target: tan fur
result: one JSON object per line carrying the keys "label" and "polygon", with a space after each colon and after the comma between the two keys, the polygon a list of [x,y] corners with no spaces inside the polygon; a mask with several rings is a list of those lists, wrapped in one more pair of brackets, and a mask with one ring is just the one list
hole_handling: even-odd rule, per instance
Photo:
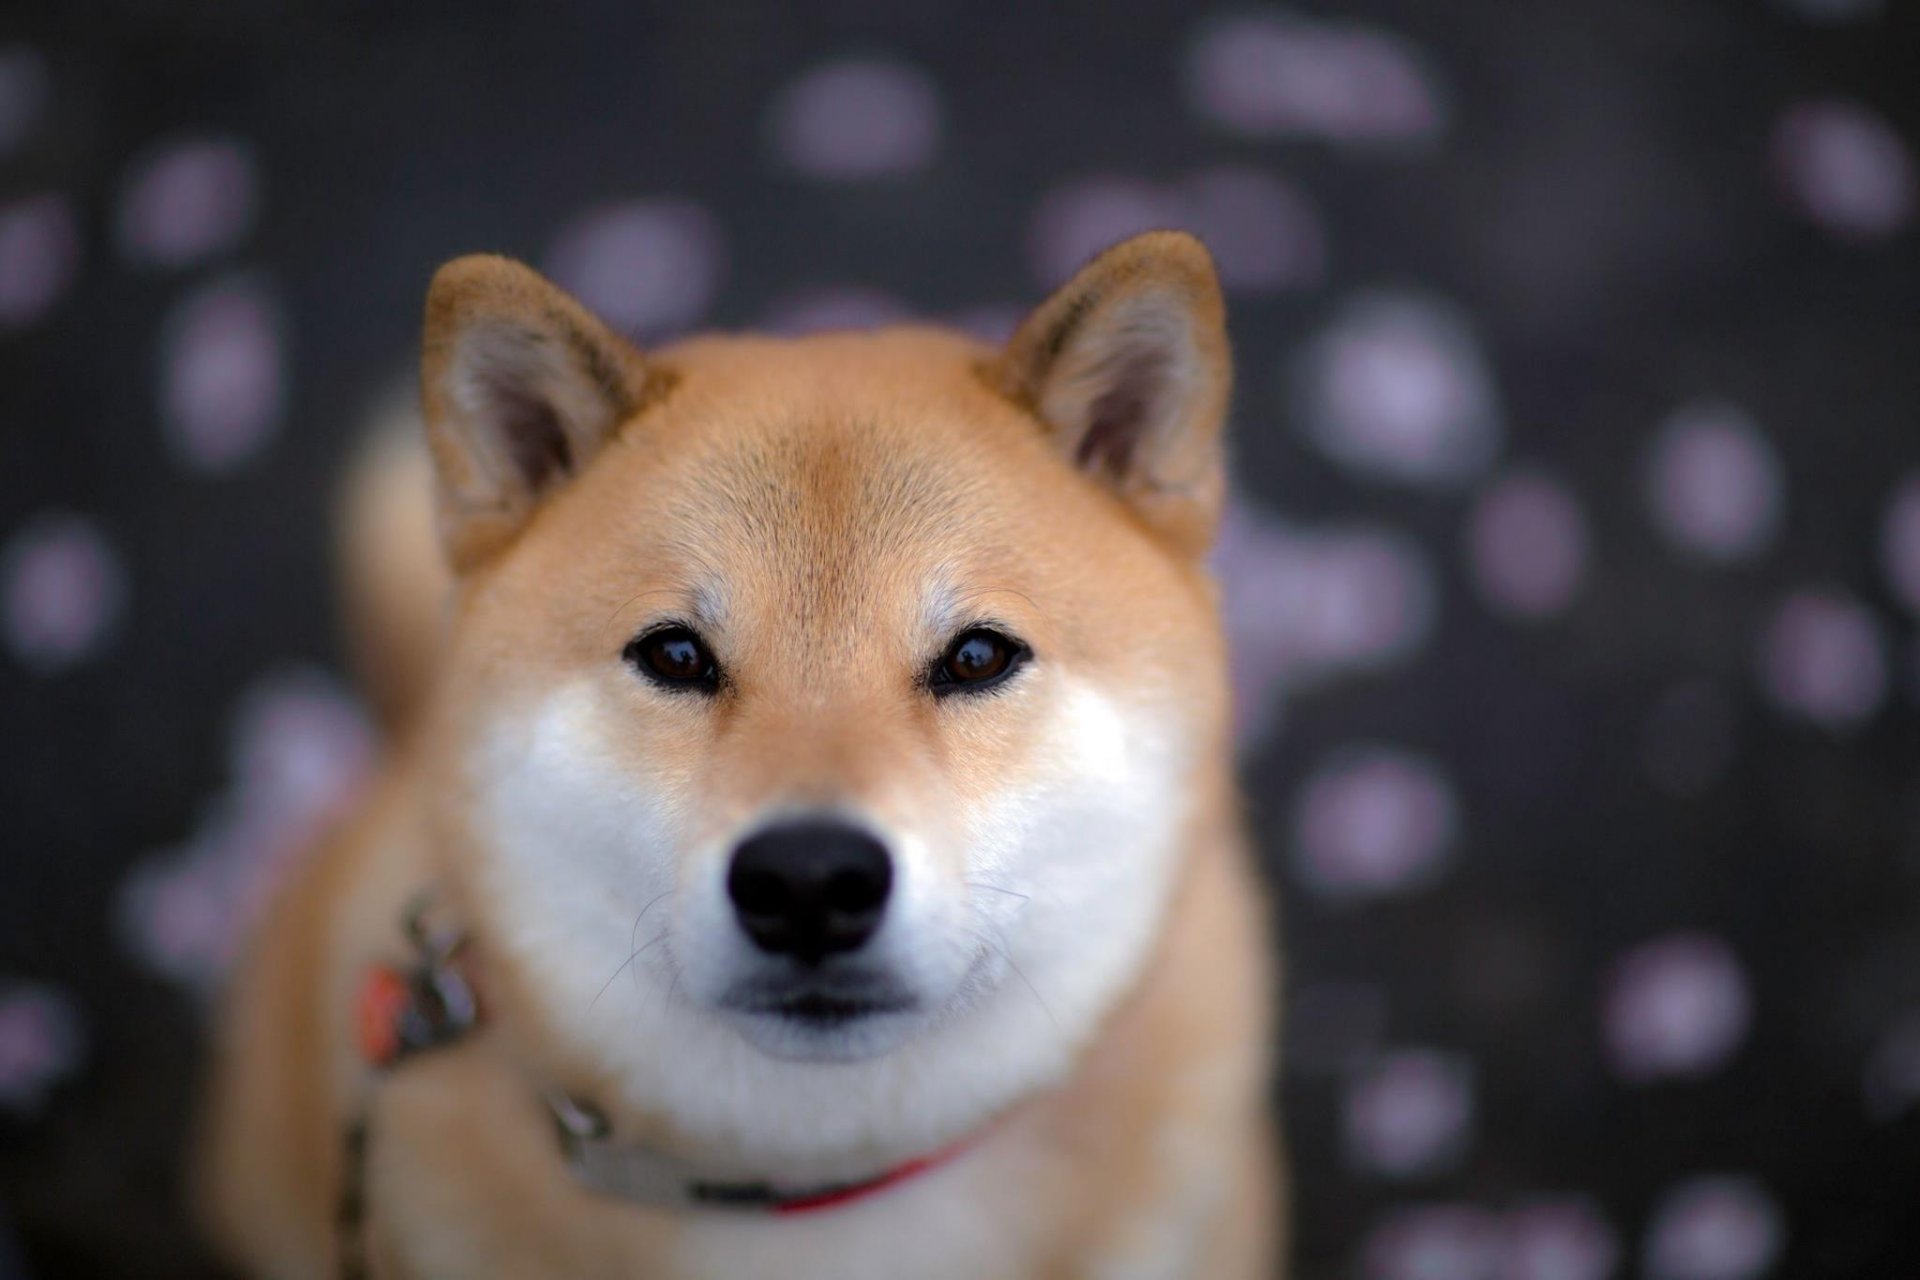
{"label": "tan fur", "polygon": [[[364,1107],[372,1120],[369,1242],[382,1277],[739,1275],[775,1256],[784,1275],[1086,1277],[1274,1275],[1282,1201],[1266,1101],[1271,1033],[1265,911],[1239,832],[1228,750],[1223,644],[1201,553],[1219,509],[1218,432],[1228,379],[1218,297],[1204,250],[1186,237],[1159,232],[1111,251],[1039,312],[1003,354],[942,331],[909,329],[797,339],[701,338],[642,357],[530,272],[497,259],[465,260],[437,283],[429,313],[426,404],[441,483],[441,534],[461,575],[443,647],[363,629],[378,653],[428,653],[432,677],[372,799],[282,897],[238,973],[227,1011],[203,1164],[208,1220],[231,1257],[265,1277],[329,1275],[341,1129]],[[1157,724],[1178,725],[1184,786],[1178,871],[1154,939],[1122,994],[1071,1048],[1071,1070],[967,1125],[985,1135],[953,1163],[853,1206],[789,1220],[665,1211],[598,1199],[570,1182],[535,1090],[556,1083],[602,1102],[620,1133],[696,1159],[730,1141],[685,1117],[624,1107],[623,1080],[542,987],[538,962],[510,945],[517,907],[471,852],[490,837],[474,798],[477,742],[558,687],[581,690],[623,727],[595,749],[602,768],[690,800],[688,849],[705,851],[773,802],[852,804],[908,829],[986,804],[1010,781],[1047,767],[1027,723],[1066,696],[1044,682],[976,707],[938,709],[911,680],[929,645],[922,588],[935,577],[1015,627],[1043,662]],[[405,957],[396,925],[408,897],[430,882],[472,930],[490,1017],[480,1035],[377,1080],[355,1059],[351,995],[369,963]],[[1076,466],[1075,415],[1088,407],[1049,364],[1077,358],[1066,325],[1127,329],[1140,298],[1151,329],[1164,302],[1193,320],[1186,418],[1108,459]],[[566,386],[571,475],[524,485],[447,407],[450,356],[474,322],[524,327]],[[718,583],[727,620],[729,696],[701,709],[645,691],[616,656],[650,609],[694,607]],[[870,1132],[849,1157],[896,1163],[964,1134]]]}
{"label": "tan fur", "polygon": [[350,463],[338,503],[336,558],[339,566],[345,638],[359,686],[390,730],[403,728],[430,681],[452,604],[453,583],[434,524],[434,512],[427,498],[434,482],[430,457],[423,446],[416,393],[382,404]]}

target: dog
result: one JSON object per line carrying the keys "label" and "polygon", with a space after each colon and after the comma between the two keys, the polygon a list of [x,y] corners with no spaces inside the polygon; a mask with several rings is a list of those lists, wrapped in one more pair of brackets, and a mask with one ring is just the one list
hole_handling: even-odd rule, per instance
{"label": "dog", "polygon": [[644,354],[533,270],[499,256],[462,257],[437,272],[427,298],[422,362],[424,449],[380,446],[360,468],[344,532],[356,650],[390,732],[369,793],[281,891],[236,970],[222,1014],[197,1180],[210,1231],[245,1272],[270,1277],[1201,1277],[1273,1276],[1285,1236],[1277,1131],[1270,1118],[1273,964],[1267,905],[1241,830],[1232,772],[1225,646],[1205,557],[1222,507],[1230,356],[1212,259],[1192,236],[1159,230],[1097,256],[996,348],[956,332],[911,326],[797,337],[700,336]]}

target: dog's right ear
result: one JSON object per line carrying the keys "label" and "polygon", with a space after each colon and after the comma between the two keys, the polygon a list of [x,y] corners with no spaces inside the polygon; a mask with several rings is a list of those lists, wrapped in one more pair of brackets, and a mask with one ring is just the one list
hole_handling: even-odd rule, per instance
{"label": "dog's right ear", "polygon": [[475,254],[448,263],[435,274],[427,297],[422,366],[424,417],[437,477],[438,524],[448,560],[456,571],[467,571],[509,542],[544,496],[584,465],[640,403],[646,374],[639,352],[567,294],[528,267],[506,258]]}

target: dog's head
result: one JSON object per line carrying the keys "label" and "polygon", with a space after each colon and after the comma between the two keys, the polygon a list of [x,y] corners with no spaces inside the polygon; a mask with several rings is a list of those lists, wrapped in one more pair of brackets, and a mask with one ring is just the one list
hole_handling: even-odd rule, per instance
{"label": "dog's head", "polygon": [[1002,351],[927,328],[777,340],[707,337],[643,355],[530,270],[499,258],[464,258],[440,271],[428,302],[423,382],[443,538],[462,587],[434,719],[437,819],[463,899],[551,1032],[590,1051],[634,1096],[699,1127],[858,1139],[875,1113],[912,1109],[933,1130],[1059,1073],[1145,964],[1195,821],[1216,812],[1224,751],[1223,656],[1203,557],[1222,501],[1220,429],[1229,379],[1221,300],[1207,253],[1190,236],[1160,231],[1110,249],[1034,313]]}

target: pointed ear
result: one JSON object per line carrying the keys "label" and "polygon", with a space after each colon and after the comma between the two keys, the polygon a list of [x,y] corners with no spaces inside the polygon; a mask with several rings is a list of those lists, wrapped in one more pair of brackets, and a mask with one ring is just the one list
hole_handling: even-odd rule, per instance
{"label": "pointed ear", "polygon": [[1211,257],[1200,241],[1183,232],[1154,231],[1127,240],[1096,257],[1021,324],[993,371],[1001,392],[1035,412],[1064,458],[1111,489],[1174,546],[1197,555],[1211,542],[1224,491],[1221,433],[1232,380],[1223,304]]}
{"label": "pointed ear", "polygon": [[470,568],[512,539],[543,497],[582,467],[641,402],[646,373],[639,353],[577,302],[527,266],[505,258],[475,254],[452,261],[436,272],[427,297],[422,367],[424,417],[437,478],[439,528],[448,559],[458,572]]}

